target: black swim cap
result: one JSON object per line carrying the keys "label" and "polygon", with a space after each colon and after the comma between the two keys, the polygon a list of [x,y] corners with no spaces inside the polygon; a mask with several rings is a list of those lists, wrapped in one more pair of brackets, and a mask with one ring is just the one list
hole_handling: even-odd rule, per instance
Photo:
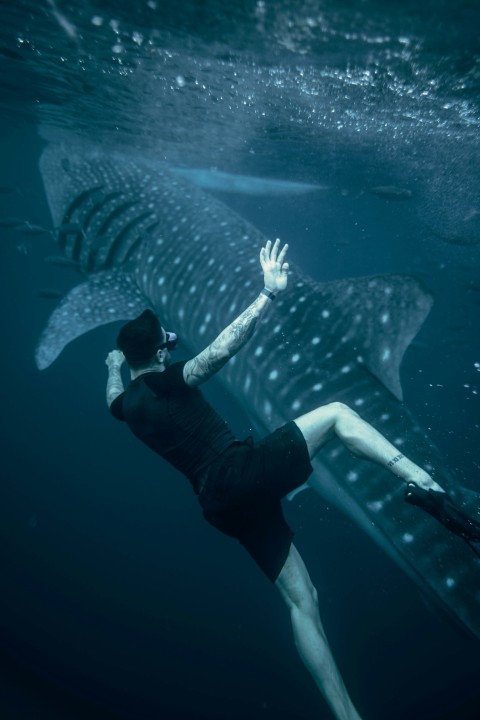
{"label": "black swim cap", "polygon": [[162,342],[162,327],[157,317],[152,310],[147,309],[139,316],[126,324],[121,328],[117,338],[117,346],[124,354],[128,364],[132,366],[140,366],[144,363],[150,362],[155,353],[157,348]]}

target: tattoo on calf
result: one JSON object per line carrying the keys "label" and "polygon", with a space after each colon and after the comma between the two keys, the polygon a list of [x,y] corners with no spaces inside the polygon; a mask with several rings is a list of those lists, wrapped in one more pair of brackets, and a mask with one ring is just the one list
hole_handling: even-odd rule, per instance
{"label": "tattoo on calf", "polygon": [[398,454],[400,455],[395,456],[392,460],[387,463],[387,467],[391,467],[403,458],[404,458],[404,455],[402,454]]}

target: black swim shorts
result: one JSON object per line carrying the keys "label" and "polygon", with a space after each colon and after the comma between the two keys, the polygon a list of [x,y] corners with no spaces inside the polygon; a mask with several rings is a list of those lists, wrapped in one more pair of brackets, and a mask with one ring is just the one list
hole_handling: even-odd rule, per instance
{"label": "black swim shorts", "polygon": [[278,576],[287,558],[293,534],[283,515],[280,499],[307,481],[313,470],[304,436],[292,420],[257,443],[253,442],[251,438],[236,444],[208,469],[202,479],[204,486],[199,496],[199,501],[207,521],[223,533],[238,539],[273,583]]}

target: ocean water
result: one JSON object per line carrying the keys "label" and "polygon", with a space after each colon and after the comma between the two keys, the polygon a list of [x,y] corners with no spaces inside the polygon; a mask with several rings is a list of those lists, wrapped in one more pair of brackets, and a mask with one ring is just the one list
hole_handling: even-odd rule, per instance
{"label": "ocean water", "polygon": [[[113,152],[123,151],[177,166],[318,185],[324,189],[299,196],[216,195],[270,237],[290,242],[289,258],[319,282],[369,275],[403,273],[417,277],[434,296],[433,309],[405,355],[400,371],[405,401],[462,483],[479,490],[480,131],[480,7],[477,2],[283,1],[77,2],[1,2],[0,7],[0,214],[2,369],[2,480],[0,484],[1,579],[0,612],[0,714],[1,718],[238,719],[331,717],[294,649],[288,614],[277,593],[241,549],[205,524],[187,482],[112,422],[105,404],[105,356],[114,344],[118,324],[101,327],[71,343],[52,366],[40,372],[34,363],[34,349],[58,298],[85,279],[75,269],[44,262],[58,252],[54,235],[34,228],[53,229],[37,161],[47,142],[74,138]],[[364,720],[474,720],[480,716],[479,643],[445,618],[393,562],[343,514],[309,491],[284,508],[317,589],[325,627],[349,691]],[[214,380],[205,392],[240,437],[251,433],[246,410]]]}

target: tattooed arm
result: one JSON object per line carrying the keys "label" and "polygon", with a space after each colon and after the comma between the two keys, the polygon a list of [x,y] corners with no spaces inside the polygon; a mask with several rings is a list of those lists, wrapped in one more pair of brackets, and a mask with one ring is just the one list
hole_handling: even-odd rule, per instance
{"label": "tattooed arm", "polygon": [[112,350],[107,357],[106,362],[108,369],[108,375],[106,391],[106,398],[109,408],[112,403],[124,390],[121,374],[121,367],[125,359],[123,353],[118,350]]}
{"label": "tattooed arm", "polygon": [[265,287],[253,303],[237,318],[205,349],[201,353],[185,364],[183,373],[186,384],[192,387],[196,386],[206,381],[222,368],[246,343],[253,335],[267,304],[271,303],[276,293],[285,289],[287,285],[287,276],[288,264],[283,262],[288,246],[286,244],[279,253],[280,242],[278,238],[272,248],[270,240],[260,252],[260,260],[264,275]]}

